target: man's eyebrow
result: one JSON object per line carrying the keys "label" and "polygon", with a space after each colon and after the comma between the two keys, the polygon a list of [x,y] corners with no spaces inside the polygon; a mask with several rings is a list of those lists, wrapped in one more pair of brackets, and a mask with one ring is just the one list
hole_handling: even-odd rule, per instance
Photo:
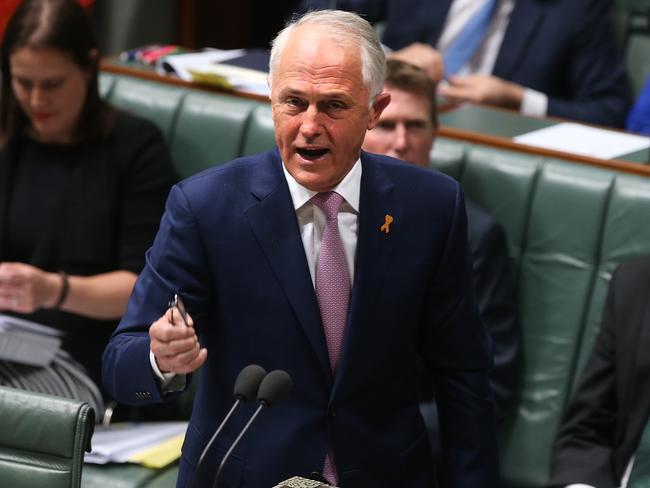
{"label": "man's eyebrow", "polygon": [[285,88],[280,91],[279,95],[280,97],[293,96],[302,96],[306,95],[300,90],[294,88],[288,87],[290,88]]}

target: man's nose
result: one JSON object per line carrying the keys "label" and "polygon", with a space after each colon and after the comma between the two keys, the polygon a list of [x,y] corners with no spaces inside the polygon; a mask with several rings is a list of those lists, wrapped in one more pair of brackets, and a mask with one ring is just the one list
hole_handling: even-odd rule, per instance
{"label": "man's nose", "polygon": [[308,139],[313,139],[322,133],[321,117],[322,115],[315,106],[309,106],[302,115],[301,128],[300,128],[302,136]]}
{"label": "man's nose", "polygon": [[396,151],[405,151],[408,147],[408,135],[405,124],[397,124],[395,127],[393,136],[393,146]]}

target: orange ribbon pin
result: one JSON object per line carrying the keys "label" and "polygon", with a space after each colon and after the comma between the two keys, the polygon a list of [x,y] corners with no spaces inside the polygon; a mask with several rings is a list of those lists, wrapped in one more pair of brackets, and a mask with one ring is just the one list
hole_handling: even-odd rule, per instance
{"label": "orange ribbon pin", "polygon": [[384,224],[380,227],[380,231],[385,232],[387,235],[390,231],[390,224],[394,221],[393,217],[389,214],[385,214],[385,220]]}

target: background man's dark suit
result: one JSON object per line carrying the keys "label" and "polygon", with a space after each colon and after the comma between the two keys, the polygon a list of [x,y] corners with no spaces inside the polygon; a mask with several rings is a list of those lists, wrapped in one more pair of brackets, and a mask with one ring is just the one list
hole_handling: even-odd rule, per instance
{"label": "background man's dark suit", "polygon": [[518,388],[517,380],[520,351],[520,330],[516,310],[514,281],[511,273],[506,236],[503,228],[490,214],[468,199],[466,205],[468,220],[468,242],[471,250],[472,268],[472,276],[475,287],[477,301],[481,317],[492,340],[494,351],[494,369],[490,372],[490,377],[495,399],[497,421],[503,421],[511,411]]}
{"label": "background man's dark suit", "polygon": [[[630,101],[623,60],[614,44],[610,26],[611,0],[516,0],[492,74],[498,77],[544,93],[549,96],[548,115],[623,127]],[[369,22],[384,21],[386,26],[382,40],[391,49],[400,49],[414,42],[426,43],[436,46],[444,25],[452,0],[338,0],[337,8],[366,14]],[[330,0],[305,0],[301,8],[328,8]]]}
{"label": "background man's dark suit", "polygon": [[[159,233],[134,291],[125,316],[104,354],[104,383],[117,400],[131,403],[161,401],[163,397],[149,365],[148,326],[164,311],[173,292],[180,291],[210,353],[201,373],[199,391],[183,449],[179,485],[186,483],[200,452],[231,404],[233,380],[241,368],[250,363],[287,370],[294,379],[294,391],[288,402],[262,415],[231,458],[224,480],[231,485],[268,486],[292,475],[321,470],[328,442],[332,449],[342,486],[432,486],[431,452],[418,408],[416,358],[418,351],[435,372],[443,442],[443,480],[450,486],[498,486],[498,465],[491,397],[485,371],[491,364],[489,341],[479,321],[472,290],[466,240],[466,220],[461,188],[451,178],[385,157],[362,153],[359,226],[354,282],[343,353],[334,379],[330,369],[318,307],[292,203],[277,150],[204,172],[173,187]],[[243,424],[245,415],[240,412],[214,445],[207,465],[214,467]],[[388,213],[395,218],[387,235],[379,230]]]}
{"label": "background man's dark suit", "polygon": [[635,451],[650,411],[650,293],[650,257],[621,264],[612,279],[604,311],[601,329],[555,443],[551,485],[560,485],[580,482],[603,488],[617,488],[628,462]]}

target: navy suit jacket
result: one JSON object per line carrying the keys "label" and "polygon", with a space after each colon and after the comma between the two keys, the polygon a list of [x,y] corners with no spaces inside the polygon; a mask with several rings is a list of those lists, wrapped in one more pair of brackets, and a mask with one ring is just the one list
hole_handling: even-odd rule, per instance
{"label": "navy suit jacket", "polygon": [[[493,70],[494,75],[546,94],[549,98],[548,115],[623,128],[630,103],[630,95],[623,59],[614,41],[610,25],[611,0],[516,0]],[[414,42],[426,43],[437,46],[452,0],[338,0],[337,8],[363,13],[370,22],[385,21],[385,29],[382,41],[392,49],[402,48]],[[304,0],[301,9],[314,8],[328,8],[330,0]]]}
{"label": "navy suit jacket", "polygon": [[[362,153],[359,227],[354,280],[344,345],[336,376],[331,373],[318,306],[278,149],[202,172],[172,188],[157,238],[147,255],[147,263],[136,284],[125,315],[104,353],[104,384],[119,402],[143,404],[165,400],[149,364],[148,326],[163,313],[173,292],[179,292],[196,323],[202,344],[208,348],[208,358],[199,375],[199,387],[184,445],[178,484],[185,487],[203,448],[232,404],[232,387],[239,370],[252,363],[289,372],[295,384],[289,400],[263,413],[230,458],[222,478],[228,486],[271,486],[293,475],[305,475],[322,469],[328,445],[333,453],[342,487],[432,486],[434,477],[430,449],[418,409],[416,359],[418,352],[432,370],[439,404],[444,455],[444,486],[498,487],[498,463],[493,408],[487,373],[492,361],[489,340],[479,320],[472,289],[466,239],[466,217],[461,187],[446,176],[389,158]],[[253,409],[239,409],[212,447],[198,485],[207,487],[221,458]],[[388,213],[394,218],[388,234],[379,231]]]}

